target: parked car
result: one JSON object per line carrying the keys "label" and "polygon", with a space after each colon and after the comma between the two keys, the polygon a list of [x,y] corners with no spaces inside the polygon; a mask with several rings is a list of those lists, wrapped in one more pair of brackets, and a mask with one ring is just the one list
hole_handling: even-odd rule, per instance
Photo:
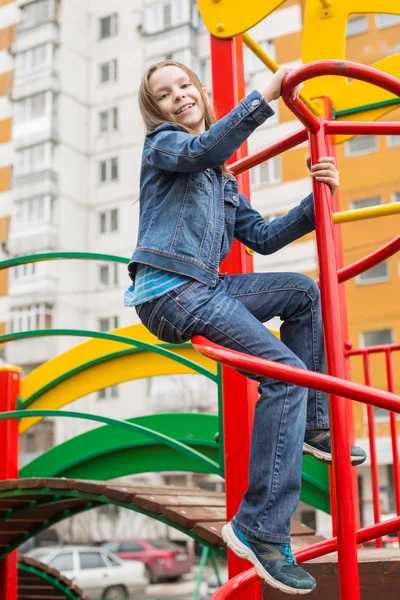
{"label": "parked car", "polygon": [[91,599],[108,599],[119,600],[131,598],[141,598],[145,596],[145,592],[148,582],[142,562],[136,561],[123,561],[104,548],[86,546],[65,546],[63,547],[37,548],[30,551],[26,555],[38,560],[59,571],[64,575],[75,582]]}
{"label": "parked car", "polygon": [[140,560],[145,564],[148,576],[151,583],[155,583],[162,580],[177,580],[183,575],[191,570],[192,562],[188,552],[186,549],[168,540],[162,539],[149,541],[144,539],[134,538],[136,539],[121,540],[104,544],[105,548],[114,553],[122,559],[127,560]]}
{"label": "parked car", "polygon": [[25,554],[32,549],[41,547],[58,546],[62,545],[62,541],[57,531],[57,530],[49,528],[50,529],[45,530],[30,538],[25,542],[18,547],[18,552],[21,554]]}

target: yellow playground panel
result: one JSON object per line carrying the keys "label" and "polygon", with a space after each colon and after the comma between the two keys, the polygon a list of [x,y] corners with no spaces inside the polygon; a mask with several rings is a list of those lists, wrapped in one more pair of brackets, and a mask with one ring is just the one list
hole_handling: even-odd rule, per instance
{"label": "yellow playground panel", "polygon": [[[79,398],[109,386],[136,379],[162,375],[195,373],[192,368],[150,351],[141,351],[114,357],[109,355],[133,349],[126,344],[107,340],[92,339],[76,346],[62,354],[43,364],[26,376],[21,382],[21,402],[26,401],[50,384],[60,379],[55,393],[54,387],[50,387],[29,404],[29,409],[59,409]],[[133,325],[111,331],[111,333],[154,345],[162,345],[162,342],[146,330],[143,325]],[[216,375],[218,364],[196,352],[192,347],[175,347],[168,349],[173,353],[187,358]],[[44,417],[34,417],[21,420],[19,430],[21,434]],[[76,370],[69,378],[64,376]],[[104,362],[100,359],[108,357]],[[79,370],[85,364],[85,369]]]}
{"label": "yellow playground panel", "polygon": [[[302,60],[304,64],[321,59],[346,59],[345,53],[347,21],[351,15],[370,13],[384,13],[400,15],[400,0],[325,0],[306,0],[303,23],[302,48]],[[309,99],[327,95],[331,99],[336,111],[344,111],[361,107],[355,118],[364,121],[376,120],[397,107],[390,103],[377,107],[370,106],[392,100],[394,96],[383,89],[358,81],[348,81],[343,77],[325,76],[306,81],[304,85],[304,93]],[[199,8],[203,19],[211,34],[220,38],[228,38],[244,33],[261,21],[278,8],[285,4],[286,0],[254,0],[250,3],[246,3],[241,0],[198,0]],[[400,76],[400,53],[386,57],[371,66],[398,77]],[[347,116],[341,116],[340,120],[354,120],[354,113]],[[342,142],[350,136],[341,136],[336,141]]]}

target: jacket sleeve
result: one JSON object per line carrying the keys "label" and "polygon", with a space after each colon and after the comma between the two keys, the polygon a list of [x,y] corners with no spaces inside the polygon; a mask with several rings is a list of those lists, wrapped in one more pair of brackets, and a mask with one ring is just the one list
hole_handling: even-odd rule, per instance
{"label": "jacket sleeve", "polygon": [[313,196],[311,193],[296,207],[290,210],[285,216],[276,218],[272,222],[268,224],[258,211],[253,208],[245,196],[240,195],[240,203],[237,211],[234,236],[242,243],[256,252],[263,255],[271,254],[277,251],[315,229]]}
{"label": "jacket sleeve", "polygon": [[201,171],[224,164],[258,126],[262,124],[268,117],[272,116],[274,112],[258,91],[253,91],[240,102],[238,106],[203,133],[199,135],[192,135],[182,130],[177,124],[167,123],[160,126],[146,136],[143,154],[144,159],[148,164],[164,170],[179,172]]}

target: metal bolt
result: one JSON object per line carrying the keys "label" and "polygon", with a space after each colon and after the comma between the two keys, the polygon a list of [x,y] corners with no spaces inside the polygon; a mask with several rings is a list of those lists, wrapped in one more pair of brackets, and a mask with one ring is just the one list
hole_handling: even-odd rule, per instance
{"label": "metal bolt", "polygon": [[218,23],[216,26],[217,31],[221,32],[224,31],[225,27],[226,26],[222,23]]}

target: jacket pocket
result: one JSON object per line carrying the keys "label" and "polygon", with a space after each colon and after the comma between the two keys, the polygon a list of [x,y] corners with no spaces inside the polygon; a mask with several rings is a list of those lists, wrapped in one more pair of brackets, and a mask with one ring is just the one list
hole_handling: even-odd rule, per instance
{"label": "jacket pocket", "polygon": [[236,216],[237,209],[239,205],[239,198],[238,194],[230,192],[225,192],[224,202],[225,220],[231,224],[235,224]]}
{"label": "jacket pocket", "polygon": [[208,170],[198,172],[191,172],[188,179],[190,184],[205,190],[211,191],[213,183],[211,174]]}

